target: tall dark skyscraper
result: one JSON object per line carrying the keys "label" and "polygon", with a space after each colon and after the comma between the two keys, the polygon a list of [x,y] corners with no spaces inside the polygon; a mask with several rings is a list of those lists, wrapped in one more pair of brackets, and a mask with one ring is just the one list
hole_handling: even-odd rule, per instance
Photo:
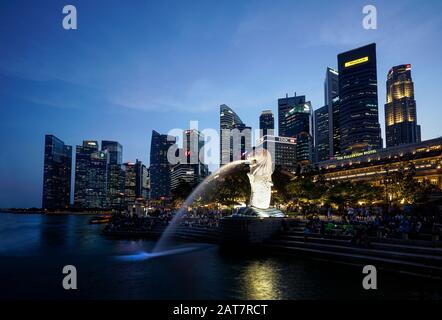
{"label": "tall dark skyscraper", "polygon": [[328,122],[329,126],[328,130],[329,140],[329,144],[328,148],[329,154],[329,159],[339,152],[334,148],[335,142],[333,136],[334,129],[333,124],[338,122],[338,119],[335,119],[334,115],[334,111],[333,107],[336,102],[336,97],[338,97],[339,91],[339,75],[338,71],[333,69],[334,68],[327,67],[325,79],[324,84],[324,106],[327,106],[328,112]]}
{"label": "tall dark skyscraper", "polygon": [[114,209],[118,209],[122,208],[123,201],[124,197],[124,171],[122,167],[122,158],[123,148],[121,144],[117,142],[113,141],[102,141],[102,151],[106,152],[108,160],[107,169],[107,190],[109,203],[110,207]]}
{"label": "tall dark skyscraper", "polygon": [[171,167],[167,157],[167,154],[170,147],[175,144],[176,140],[175,138],[164,134],[160,134],[154,130],[152,132],[150,155],[150,182],[151,186],[150,195],[151,199],[157,200],[163,197],[169,197],[171,189]]}
{"label": "tall dark skyscraper", "polygon": [[286,120],[286,114],[292,109],[297,106],[305,104],[305,96],[296,96],[296,93],[294,97],[289,97],[287,94],[285,98],[282,98],[278,99],[278,124],[279,136],[289,137],[290,136],[287,131],[288,131]]}
{"label": "tall dark skyscraper", "polygon": [[314,132],[315,136],[314,143],[315,141],[315,161],[318,162],[328,160],[330,157],[330,143],[329,120],[329,107],[326,105],[314,111],[314,122],[315,128]]}
{"label": "tall dark skyscraper", "polygon": [[260,137],[268,135],[274,135],[274,116],[271,110],[265,110],[261,112],[260,119],[259,118],[260,124]]}
{"label": "tall dark skyscraper", "polygon": [[143,198],[145,201],[147,198],[143,189],[146,183],[142,180],[147,178],[142,175],[147,174],[147,168],[142,162],[137,159],[135,163],[131,162],[127,162],[123,164],[124,172],[124,203],[125,207],[131,206],[135,205],[136,200]]}
{"label": "tall dark skyscraper", "polygon": [[136,177],[135,191],[136,198],[143,198],[143,171],[145,166],[140,160],[136,159],[135,165]]}
{"label": "tall dark skyscraper", "polygon": [[135,200],[138,198],[137,193],[139,194],[138,190],[139,186],[138,178],[141,178],[141,172],[140,174],[141,167],[138,159],[135,163],[131,162],[127,162],[123,164],[125,174],[124,175],[124,203],[125,207],[131,206],[135,205]]}
{"label": "tall dark skyscraper", "polygon": [[125,174],[124,175],[124,207],[132,206],[135,204],[136,196],[136,177],[137,175],[135,163],[131,162],[128,162],[123,164]]}
{"label": "tall dark skyscraper", "polygon": [[72,147],[64,144],[64,142],[52,135],[46,135],[45,138],[44,164],[43,187],[42,207],[46,209],[57,209],[68,208],[70,205],[71,183],[72,153]]}
{"label": "tall dark skyscraper", "polygon": [[109,164],[112,164],[121,165],[122,163],[123,152],[123,148],[121,144],[115,141],[109,141],[103,140],[102,143],[102,151],[107,151],[109,160]]}
{"label": "tall dark skyscraper", "polygon": [[341,138],[340,129],[340,115],[339,117],[340,111],[340,107],[339,96],[338,96],[333,99],[332,100],[332,111],[333,115],[332,119],[333,120],[329,122],[329,129],[330,127],[330,122],[331,122],[332,145],[332,152],[330,156],[330,158],[332,158],[341,155],[341,146],[340,142]]}
{"label": "tall dark skyscraper", "polygon": [[108,153],[99,150],[97,141],[85,140],[81,146],[76,146],[76,161],[75,184],[74,205],[79,208],[108,208],[109,206],[107,194],[107,173]]}
{"label": "tall dark skyscraper", "polygon": [[326,73],[324,84],[324,105],[328,106],[332,104],[332,100],[337,96],[339,95],[339,75],[338,71],[332,68],[328,67],[327,66]]}
{"label": "tall dark skyscraper", "polygon": [[[281,119],[280,124],[286,137],[292,138],[296,138],[296,161],[301,164],[307,164],[313,162],[313,114],[311,104],[309,101],[305,102],[305,96],[296,96],[278,100],[279,112],[283,112],[285,109],[285,113]],[[290,108],[286,109],[288,105]]]}
{"label": "tall dark skyscraper", "polygon": [[406,64],[393,67],[388,73],[386,86],[387,92],[387,102],[385,105],[386,142],[387,147],[404,144],[420,142],[421,138],[420,127],[417,122],[416,102],[414,98],[414,86],[411,75],[411,64]]}
{"label": "tall dark skyscraper", "polygon": [[376,44],[373,43],[338,55],[340,110],[340,117],[341,153],[348,154],[382,148],[379,120],[378,107],[377,71],[376,60]]}
{"label": "tall dark skyscraper", "polygon": [[220,165],[226,164],[232,161],[244,158],[245,154],[251,151],[252,147],[251,134],[251,127],[245,125],[240,118],[231,108],[224,104],[220,106],[220,137],[221,135],[220,144]]}

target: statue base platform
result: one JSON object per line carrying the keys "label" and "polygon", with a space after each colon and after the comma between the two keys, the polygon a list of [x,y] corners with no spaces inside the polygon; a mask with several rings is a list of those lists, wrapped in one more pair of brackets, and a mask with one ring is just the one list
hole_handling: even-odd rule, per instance
{"label": "statue base platform", "polygon": [[262,243],[282,230],[285,216],[280,210],[274,208],[260,209],[249,206],[247,207],[240,208],[237,213],[231,216],[220,219],[220,233],[223,245],[239,247]]}
{"label": "statue base platform", "polygon": [[235,217],[235,216],[242,217],[257,217],[266,218],[268,217],[281,218],[285,217],[285,214],[279,210],[275,208],[272,208],[262,209],[250,206],[246,206],[248,207],[243,207],[238,210],[239,211],[232,216]]}

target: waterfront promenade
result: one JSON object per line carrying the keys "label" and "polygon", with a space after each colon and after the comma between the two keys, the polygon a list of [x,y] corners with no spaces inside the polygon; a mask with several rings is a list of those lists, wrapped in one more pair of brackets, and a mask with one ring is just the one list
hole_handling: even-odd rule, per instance
{"label": "waterfront promenade", "polygon": [[[436,228],[422,225],[418,233],[414,232],[404,233],[399,221],[397,230],[390,226],[389,230],[384,225],[376,227],[366,221],[354,221],[350,223],[345,219],[337,218],[329,219],[317,216],[309,219],[301,218],[283,218],[280,227],[272,235],[260,242],[249,243],[245,241],[229,244],[229,250],[237,251],[246,250],[253,250],[265,255],[290,255],[329,262],[359,266],[373,264],[385,270],[433,278],[442,279],[442,243],[439,239],[439,234],[435,232]],[[177,224],[169,236],[177,241],[213,243],[224,247],[222,221],[224,215],[218,212],[216,219],[208,219],[204,213],[202,218],[195,214],[183,217]],[[173,214],[169,214],[151,218],[125,217],[121,216],[116,218],[104,229],[103,234],[108,237],[127,238],[144,238],[154,240],[159,238],[169,225]],[[241,232],[252,232],[243,228]]]}

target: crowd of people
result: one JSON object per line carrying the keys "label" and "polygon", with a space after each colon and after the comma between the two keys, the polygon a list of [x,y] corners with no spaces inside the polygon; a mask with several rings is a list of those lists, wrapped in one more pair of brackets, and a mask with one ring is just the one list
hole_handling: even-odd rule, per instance
{"label": "crowd of people", "polygon": [[218,228],[220,219],[224,217],[232,214],[232,210],[225,210],[211,209],[203,207],[191,208],[183,211],[160,208],[153,210],[144,216],[140,216],[123,213],[115,214],[105,228],[105,232],[147,232],[152,230],[155,228],[160,229],[169,225],[173,219],[176,219],[176,224],[188,227],[193,227]]}
{"label": "crowd of people", "polygon": [[203,207],[201,208],[194,208],[190,210],[184,212],[180,218],[180,224],[186,226],[193,227],[191,226],[196,226],[210,228],[218,228],[219,224],[219,220],[224,217],[232,214],[231,210],[224,210],[214,209],[214,210]]}
{"label": "crowd of people", "polygon": [[360,207],[358,208],[348,208],[345,214],[337,216],[329,209],[321,215],[313,213],[306,216],[307,222],[304,231],[306,238],[310,234],[316,232],[322,235],[349,236],[356,238],[355,241],[366,242],[367,236],[375,236],[387,238],[422,239],[434,236],[439,237],[442,232],[442,219],[441,215],[422,215],[412,214],[410,207],[385,209],[381,207]]}
{"label": "crowd of people", "polygon": [[[424,215],[412,214],[409,208],[386,209],[381,207],[359,207],[357,208],[347,208],[344,214],[336,215],[331,208],[308,212],[297,217],[305,221],[304,235],[306,239],[313,233],[328,236],[352,238],[355,243],[362,245],[367,245],[369,237],[374,236],[388,238],[417,239],[427,239],[432,236],[440,237],[442,230],[442,215]],[[163,229],[173,221],[180,226],[214,229],[218,228],[221,219],[232,214],[234,210],[223,210],[204,207],[196,207],[177,210],[166,208],[159,208],[152,210],[145,216],[141,216],[126,214],[115,214],[106,227],[104,231],[135,232],[146,232]]]}

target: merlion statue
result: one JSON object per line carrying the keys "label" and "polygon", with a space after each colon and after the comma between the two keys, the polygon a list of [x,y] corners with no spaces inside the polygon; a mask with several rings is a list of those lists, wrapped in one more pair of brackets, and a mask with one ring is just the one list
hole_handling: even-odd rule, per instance
{"label": "merlion statue", "polygon": [[247,159],[247,163],[249,163],[250,168],[250,172],[247,174],[250,182],[251,187],[251,191],[250,206],[260,209],[267,209],[270,207],[271,195],[271,188],[273,185],[271,177],[273,172],[272,158],[269,152],[265,149],[262,149],[250,155]]}
{"label": "merlion statue", "polygon": [[265,149],[259,149],[250,154],[246,159],[246,163],[249,164],[250,170],[248,176],[251,187],[250,205],[246,207],[240,208],[237,214],[239,215],[265,217],[284,217],[285,215],[279,210],[270,207],[271,200],[272,174],[274,170],[271,154]]}

